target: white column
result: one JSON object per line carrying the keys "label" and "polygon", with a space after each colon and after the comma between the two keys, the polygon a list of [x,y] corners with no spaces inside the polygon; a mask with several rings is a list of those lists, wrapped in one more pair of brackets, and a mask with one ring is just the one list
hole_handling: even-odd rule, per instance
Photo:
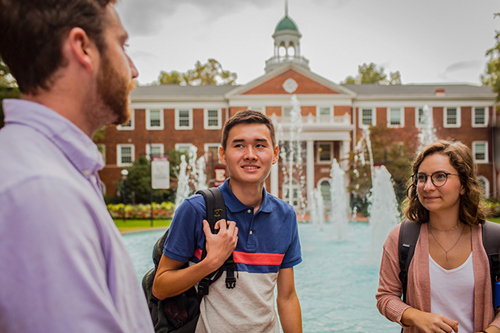
{"label": "white column", "polygon": [[340,156],[339,156],[342,161],[341,166],[344,171],[347,171],[348,167],[348,160],[350,148],[350,141],[346,140],[344,140],[343,142],[342,140],[341,149]]}
{"label": "white column", "polygon": [[312,201],[314,200],[311,195],[315,185],[314,175],[314,141],[312,140],[308,140],[306,150],[307,148],[307,166],[306,164],[307,171],[306,175],[307,191],[308,206],[308,210],[310,213],[311,205]]}
{"label": "white column", "polygon": [[270,193],[275,196],[278,197],[279,187],[278,179],[279,177],[279,170],[278,163],[280,162],[278,162],[271,166],[271,181],[270,179],[271,185],[271,191]]}

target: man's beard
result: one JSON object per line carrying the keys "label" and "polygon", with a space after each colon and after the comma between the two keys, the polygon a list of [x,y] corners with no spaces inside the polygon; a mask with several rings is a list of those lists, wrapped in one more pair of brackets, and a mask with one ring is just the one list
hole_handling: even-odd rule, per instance
{"label": "man's beard", "polygon": [[98,97],[103,104],[103,108],[110,110],[113,116],[114,120],[112,123],[117,125],[126,123],[129,121],[131,114],[129,104],[129,92],[134,89],[135,85],[133,81],[117,71],[112,65],[111,61],[105,55],[102,57],[101,68],[97,78],[97,87]]}

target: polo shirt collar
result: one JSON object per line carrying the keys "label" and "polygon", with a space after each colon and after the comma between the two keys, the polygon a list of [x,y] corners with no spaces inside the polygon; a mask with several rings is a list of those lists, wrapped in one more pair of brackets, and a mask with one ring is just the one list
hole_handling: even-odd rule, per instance
{"label": "polo shirt collar", "polygon": [[[219,188],[223,195],[225,200],[225,204],[228,209],[233,213],[237,213],[248,210],[249,208],[253,208],[245,205],[238,200],[232,191],[229,186],[229,182],[230,178],[228,178]],[[264,186],[263,191],[263,198],[261,206],[259,209],[259,212],[271,213],[272,209],[270,202],[270,197],[269,199],[270,194],[266,191]]]}

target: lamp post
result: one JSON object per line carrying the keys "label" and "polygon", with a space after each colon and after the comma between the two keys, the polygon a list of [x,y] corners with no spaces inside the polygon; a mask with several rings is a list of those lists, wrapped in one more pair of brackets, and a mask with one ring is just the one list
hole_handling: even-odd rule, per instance
{"label": "lamp post", "polygon": [[122,171],[121,169],[122,181],[122,197],[124,206],[123,207],[123,218],[124,224],[126,221],[126,214],[125,210],[126,200],[126,188],[125,181],[129,173],[127,169],[123,169]]}

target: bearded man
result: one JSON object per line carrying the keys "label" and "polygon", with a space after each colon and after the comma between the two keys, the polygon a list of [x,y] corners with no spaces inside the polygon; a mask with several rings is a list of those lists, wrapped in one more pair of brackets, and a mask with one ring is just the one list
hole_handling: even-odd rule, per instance
{"label": "bearded man", "polygon": [[125,245],[108,212],[102,197],[98,172],[103,168],[103,160],[91,137],[102,125],[125,123],[130,116],[128,97],[138,72],[124,50],[128,36],[121,23],[112,0],[0,0],[0,54],[16,79],[23,97],[18,100],[4,100],[5,127],[0,130],[0,278],[0,333],[51,332],[154,332],[144,295]]}

